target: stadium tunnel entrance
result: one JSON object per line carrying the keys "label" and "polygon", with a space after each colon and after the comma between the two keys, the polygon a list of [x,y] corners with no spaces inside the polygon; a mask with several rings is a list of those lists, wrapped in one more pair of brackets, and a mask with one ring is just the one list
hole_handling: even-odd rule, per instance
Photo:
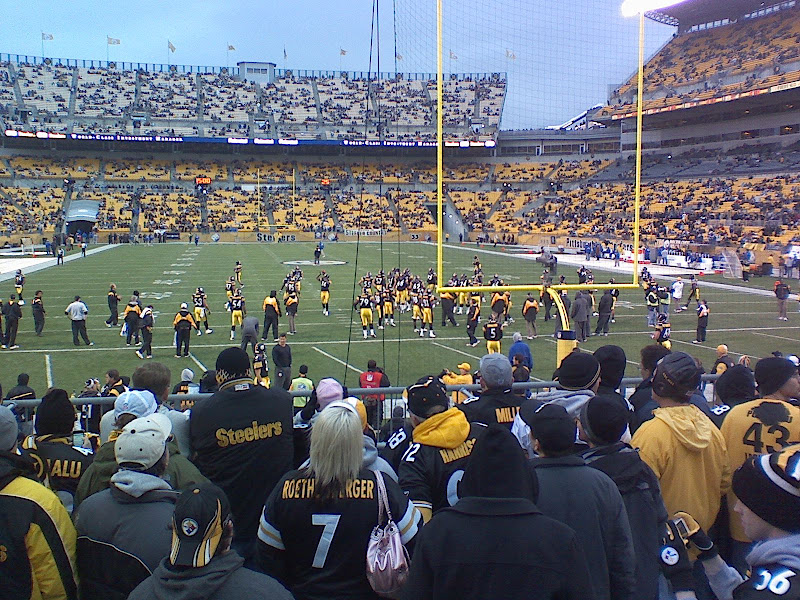
{"label": "stadium tunnel entrance", "polygon": [[92,231],[95,225],[95,221],[81,220],[72,220],[67,225],[67,234],[71,236],[75,235],[78,232],[88,232]]}

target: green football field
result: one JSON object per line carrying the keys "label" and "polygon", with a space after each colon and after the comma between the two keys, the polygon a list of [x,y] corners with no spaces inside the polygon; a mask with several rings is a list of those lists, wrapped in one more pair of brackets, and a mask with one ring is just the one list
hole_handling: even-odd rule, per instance
{"label": "green football field", "polygon": [[[314,243],[179,245],[121,246],[26,275],[24,316],[18,337],[19,350],[0,350],[0,382],[6,391],[15,384],[17,373],[29,372],[32,386],[40,395],[49,384],[78,393],[87,377],[101,378],[109,367],[129,375],[141,362],[115,328],[106,328],[107,309],[106,296],[111,281],[117,284],[124,306],[134,288],[141,292],[144,303],[152,303],[158,315],[154,332],[154,359],[167,364],[176,383],[182,369],[188,366],[199,376],[203,367],[213,368],[217,353],[229,346],[230,316],[225,310],[224,283],[237,259],[244,264],[244,293],[250,313],[261,316],[262,299],[270,289],[279,289],[291,261],[311,262]],[[316,277],[321,267],[301,263],[304,275],[297,325],[298,334],[290,337],[294,368],[307,363],[312,380],[331,375],[355,388],[359,372],[371,357],[383,366],[393,384],[408,385],[418,378],[467,361],[476,369],[485,347],[468,348],[463,316],[456,315],[460,327],[440,327],[440,309],[433,311],[437,338],[421,338],[414,333],[409,314],[396,314],[397,327],[378,331],[378,339],[363,340],[357,316],[351,309],[354,284],[361,275],[399,265],[423,276],[435,262],[436,247],[421,243],[368,243],[328,243],[324,260],[338,263],[322,265],[331,275],[331,316],[322,316]],[[673,349],[689,351],[710,367],[717,344],[727,343],[732,353],[762,356],[776,349],[789,353],[800,352],[800,315],[797,301],[790,301],[790,321],[778,322],[774,297],[702,286],[700,291],[711,307],[708,340],[701,346],[691,344],[697,320],[693,310],[672,316]],[[590,351],[608,342],[623,346],[629,358],[628,376],[637,376],[638,349],[650,342],[642,292],[623,290],[610,337],[595,337],[580,346]],[[541,265],[510,253],[476,249],[473,245],[445,248],[445,274],[471,272],[472,256],[480,254],[487,280],[497,272],[510,284],[538,283]],[[191,294],[198,285],[205,288],[213,312],[209,320],[214,334],[191,337],[191,358],[174,358],[172,319],[181,302],[191,302]],[[530,342],[535,362],[533,376],[549,380],[556,365],[553,322],[543,323],[543,310],[538,320],[540,337]],[[63,308],[79,293],[91,309],[87,328],[94,347],[73,347],[70,326]],[[43,289],[47,320],[42,338],[35,337],[29,303],[36,289]],[[503,349],[508,349],[512,332],[525,329],[520,314],[524,293],[512,294],[514,322],[506,328]],[[569,283],[578,283],[574,266],[559,265]],[[6,299],[13,291],[13,281],[0,282],[0,294]],[[593,265],[597,283],[610,277]],[[626,278],[616,273],[618,283]]]}

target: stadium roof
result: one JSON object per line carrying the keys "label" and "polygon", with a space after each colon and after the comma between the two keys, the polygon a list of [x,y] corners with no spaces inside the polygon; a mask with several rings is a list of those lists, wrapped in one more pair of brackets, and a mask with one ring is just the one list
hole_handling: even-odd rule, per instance
{"label": "stadium roof", "polygon": [[732,20],[748,14],[774,6],[786,3],[786,0],[726,0],[722,3],[718,0],[687,0],[679,4],[647,13],[646,16],[656,21],[680,27],[683,31],[697,25],[728,19]]}

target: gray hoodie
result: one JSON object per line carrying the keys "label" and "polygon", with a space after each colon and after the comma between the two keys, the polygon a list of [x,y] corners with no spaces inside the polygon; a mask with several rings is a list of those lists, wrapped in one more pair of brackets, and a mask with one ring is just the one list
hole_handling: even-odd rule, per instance
{"label": "gray hoodie", "polygon": [[151,576],[138,585],[129,596],[127,600],[214,600],[247,599],[292,600],[292,595],[274,579],[266,575],[252,571],[243,567],[243,559],[233,550],[212,559],[204,568],[175,568],[170,565],[166,558],[162,560]]}
{"label": "gray hoodie", "polygon": [[[800,533],[784,537],[763,541],[756,544],[746,558],[747,562],[752,568],[753,573],[760,566],[779,565],[800,572]],[[734,590],[745,581],[736,569],[723,563],[724,567],[714,573],[706,571],[710,585],[716,596],[721,600],[732,600]]]}
{"label": "gray hoodie", "polygon": [[[583,390],[575,391],[558,389],[546,393],[538,394],[527,402],[534,402],[538,401],[542,404],[554,403],[564,407],[571,417],[577,419],[580,415],[581,409],[585,403],[595,395],[591,390]],[[530,458],[535,456],[530,439],[530,428],[518,412],[512,424],[511,431]]]}

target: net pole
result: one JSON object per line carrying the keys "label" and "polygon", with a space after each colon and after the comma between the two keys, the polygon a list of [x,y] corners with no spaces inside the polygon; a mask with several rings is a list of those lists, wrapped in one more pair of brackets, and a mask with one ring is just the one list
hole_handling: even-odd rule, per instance
{"label": "net pole", "polygon": [[443,45],[442,26],[442,0],[437,0],[437,282],[440,287],[443,282],[443,191],[442,187],[443,177],[443,71],[442,49]]}
{"label": "net pole", "polygon": [[638,284],[639,271],[638,267],[640,244],[640,213],[641,191],[642,157],[643,104],[644,62],[644,41],[645,21],[644,10],[639,13],[639,33],[638,66],[637,113],[636,138],[635,194],[634,199],[634,223],[633,274],[633,283]]}

